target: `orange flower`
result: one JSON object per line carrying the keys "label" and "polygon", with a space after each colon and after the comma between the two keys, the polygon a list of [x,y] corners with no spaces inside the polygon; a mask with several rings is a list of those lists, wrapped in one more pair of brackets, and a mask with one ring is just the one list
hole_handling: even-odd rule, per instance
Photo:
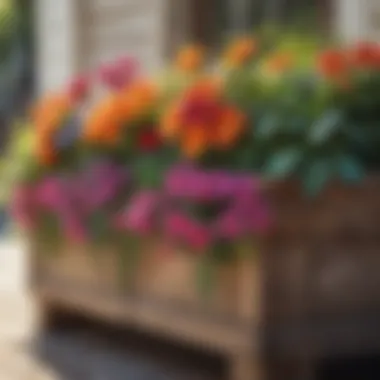
{"label": "orange flower", "polygon": [[42,133],[50,133],[57,129],[64,118],[69,112],[72,106],[70,99],[66,94],[55,94],[51,95],[40,101],[32,111],[32,120],[38,131]]}
{"label": "orange flower", "polygon": [[143,116],[148,113],[153,109],[158,97],[157,89],[154,84],[148,81],[139,81],[135,83],[122,90],[118,96],[118,100],[124,116],[126,122],[137,119]]}
{"label": "orange flower", "polygon": [[257,44],[256,40],[252,38],[247,37],[238,40],[232,43],[227,49],[225,56],[225,62],[229,67],[236,68],[240,67],[249,61],[257,51]]}
{"label": "orange flower", "polygon": [[53,134],[56,132],[72,109],[73,105],[68,95],[64,93],[50,95],[40,101],[32,111],[31,119],[36,128],[36,137],[37,141],[35,154],[39,163],[46,166],[50,166],[56,162],[58,155],[57,151],[54,149],[53,140]]}
{"label": "orange flower", "polygon": [[293,63],[293,58],[291,54],[287,53],[278,53],[269,58],[269,59],[266,63],[267,68],[272,72],[277,73],[282,73],[292,67],[294,62]]}
{"label": "orange flower", "polygon": [[116,143],[119,137],[120,131],[121,130],[124,118],[124,111],[117,96],[111,95],[96,106],[89,114],[84,126],[84,140],[88,142],[94,142],[107,144],[110,143]]}
{"label": "orange flower", "polygon": [[210,143],[209,132],[206,125],[201,124],[197,125],[196,124],[184,129],[181,140],[181,148],[186,157],[193,158],[198,157],[204,153]]}
{"label": "orange flower", "polygon": [[212,81],[205,81],[196,84],[186,92],[182,98],[171,105],[162,118],[160,128],[162,135],[166,138],[179,141],[182,150],[186,156],[193,158],[199,157],[209,149],[226,149],[231,147],[242,134],[244,126],[244,115],[238,110],[231,106],[227,105],[223,99],[219,88],[214,86]]}
{"label": "orange flower", "polygon": [[57,152],[54,148],[52,143],[51,140],[44,137],[40,137],[37,141],[35,154],[38,161],[41,165],[46,166],[50,166],[57,162]]}
{"label": "orange flower", "polygon": [[349,58],[355,67],[370,69],[380,68],[380,45],[376,43],[366,42],[361,42],[356,45],[349,53]]}
{"label": "orange flower", "polygon": [[187,91],[185,95],[187,98],[194,99],[219,99],[222,95],[222,83],[217,78],[210,77],[204,78],[198,82],[192,85]]}
{"label": "orange flower", "polygon": [[221,83],[211,78],[207,78],[196,83],[183,94],[183,97],[173,103],[167,109],[162,119],[161,128],[161,134],[166,138],[171,140],[177,137],[181,128],[181,121],[185,108],[189,109],[189,104],[202,103],[214,103],[216,100],[221,98]]}
{"label": "orange flower", "polygon": [[161,121],[160,128],[161,135],[168,140],[172,140],[178,137],[181,129],[181,102],[176,102],[169,106],[164,114]]}
{"label": "orange flower", "polygon": [[176,61],[176,66],[181,70],[187,72],[194,72],[198,70],[202,65],[204,61],[204,50],[201,46],[197,45],[189,45],[180,50],[177,56]]}
{"label": "orange flower", "polygon": [[327,50],[320,55],[318,61],[318,68],[321,74],[326,77],[332,79],[337,79],[343,77],[348,73],[349,67],[349,63],[344,53],[340,51],[336,50]]}
{"label": "orange flower", "polygon": [[217,145],[223,148],[230,148],[233,143],[235,143],[237,137],[242,134],[245,122],[245,115],[241,112],[235,108],[226,106],[223,110],[223,115],[221,119],[221,123],[219,128],[215,132],[214,138]]}
{"label": "orange flower", "polygon": [[88,142],[95,142],[103,144],[115,144],[120,140],[122,131],[128,124],[135,121],[152,111],[157,99],[157,89],[152,83],[143,81],[137,81],[119,92],[111,95],[96,106],[90,113],[85,123],[84,134],[83,139]]}

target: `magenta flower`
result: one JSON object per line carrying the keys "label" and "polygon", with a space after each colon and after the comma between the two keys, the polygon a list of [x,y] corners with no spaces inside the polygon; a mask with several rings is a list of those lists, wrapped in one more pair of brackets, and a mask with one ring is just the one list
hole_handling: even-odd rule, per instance
{"label": "magenta flower", "polygon": [[259,191],[252,193],[244,191],[236,197],[235,205],[236,211],[242,221],[246,224],[247,228],[247,232],[251,234],[261,234],[266,233],[271,226],[272,222],[271,218],[271,214],[267,203],[260,193]]}
{"label": "magenta flower", "polygon": [[233,174],[222,171],[206,171],[187,166],[179,166],[172,169],[167,175],[165,181],[165,190],[171,197],[186,198],[201,201],[208,201],[219,200],[233,197],[239,192],[243,190],[249,192],[255,192],[259,187],[259,180],[253,177],[245,175]]}
{"label": "magenta flower", "polygon": [[105,65],[99,69],[99,75],[101,82],[110,88],[114,90],[118,90],[127,86],[137,77],[139,66],[136,60],[130,57],[123,57],[114,62],[110,64]]}
{"label": "magenta flower", "polygon": [[50,177],[42,181],[37,187],[35,192],[36,196],[35,200],[39,208],[55,215],[59,220],[62,226],[65,236],[71,241],[79,242],[85,240],[86,234],[85,228],[83,225],[78,206],[71,194],[69,184],[62,179],[54,177]]}
{"label": "magenta flower", "polygon": [[216,221],[216,232],[217,236],[223,239],[228,240],[232,240],[240,238],[246,233],[246,229],[244,228],[244,224],[240,218],[238,213],[234,212],[235,210],[228,211]]}
{"label": "magenta flower", "polygon": [[54,177],[44,179],[39,185],[38,183],[35,193],[36,198],[36,202],[43,207],[51,209],[56,211],[62,208],[67,205],[67,199],[68,195],[63,187],[63,183],[61,179]]}
{"label": "magenta flower", "polygon": [[191,219],[185,215],[178,212],[171,212],[165,217],[164,222],[164,230],[167,235],[171,238],[178,241],[182,242],[188,245],[192,248],[199,251],[204,251],[210,244],[212,239],[212,235],[207,227]]}
{"label": "magenta flower", "polygon": [[87,213],[105,205],[112,200],[126,188],[129,183],[129,173],[123,168],[106,163],[100,163],[89,168],[83,173],[81,173],[71,181],[71,193],[77,204]]}
{"label": "magenta flower", "polygon": [[202,225],[187,217],[174,211],[174,215],[170,215],[166,223],[167,233],[172,236],[176,236],[190,244],[194,247],[201,246],[210,240],[210,231],[213,231],[213,239],[234,240],[265,233],[270,226],[270,214],[261,194],[260,180],[250,175],[235,173],[230,173],[218,170],[202,170],[189,166],[177,166],[167,173],[164,188],[170,199],[180,199],[182,203],[206,205],[216,201],[225,203],[226,207],[214,220],[210,221],[207,234]]}
{"label": "magenta flower", "polygon": [[154,224],[155,218],[161,198],[157,192],[148,190],[146,191],[142,191],[131,198],[127,207],[122,213],[115,218],[115,227],[120,230],[127,230],[141,234],[148,234],[154,231]]}

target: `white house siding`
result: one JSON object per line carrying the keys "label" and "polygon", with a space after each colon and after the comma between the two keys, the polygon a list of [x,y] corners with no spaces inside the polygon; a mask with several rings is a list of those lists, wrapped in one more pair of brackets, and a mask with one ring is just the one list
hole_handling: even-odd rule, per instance
{"label": "white house siding", "polygon": [[[44,92],[62,86],[76,73],[91,69],[118,56],[128,54],[135,56],[149,72],[161,66],[168,53],[173,51],[173,46],[177,46],[186,40],[189,30],[189,6],[192,0],[35,0],[36,7],[38,59],[37,70],[39,90]],[[380,40],[380,0],[331,0],[333,4],[336,33],[343,41],[353,41],[363,39]],[[234,25],[241,22],[247,0],[232,1],[231,17],[235,20]]]}
{"label": "white house siding", "polygon": [[62,86],[74,75],[83,71],[91,70],[99,65],[122,55],[131,55],[137,58],[146,70],[151,71],[160,67],[165,56],[168,38],[169,2],[173,0],[36,0],[37,38],[37,75],[40,92],[46,92]]}
{"label": "white house siding", "polygon": [[161,65],[164,54],[166,35],[165,25],[166,17],[166,0],[82,0],[80,12],[81,28],[80,40],[82,44],[81,55],[81,62],[83,66],[90,69],[123,54],[135,56],[147,70],[153,70]]}
{"label": "white house siding", "polygon": [[380,0],[335,0],[335,9],[337,33],[342,40],[347,41],[369,40],[380,41]]}

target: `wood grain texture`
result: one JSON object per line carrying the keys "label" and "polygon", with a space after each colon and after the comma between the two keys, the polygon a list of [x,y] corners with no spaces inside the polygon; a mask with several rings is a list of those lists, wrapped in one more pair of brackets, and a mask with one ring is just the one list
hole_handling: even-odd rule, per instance
{"label": "wood grain texture", "polygon": [[[300,184],[293,182],[266,185],[266,193],[273,207],[276,218],[276,228],[264,243],[262,251],[264,276],[263,295],[263,319],[265,326],[266,356],[271,357],[284,357],[294,370],[286,379],[303,379],[306,372],[311,378],[318,358],[333,354],[341,354],[347,352],[358,352],[374,348],[374,341],[368,334],[367,322],[379,316],[380,306],[380,282],[378,274],[380,266],[380,177],[368,177],[362,184],[348,186],[340,183],[331,183],[317,198],[309,198],[303,194]],[[280,368],[276,376],[283,373]],[[306,361],[305,352],[309,355]]]}
{"label": "wood grain texture", "polygon": [[[227,359],[231,369],[231,380],[252,380],[252,371],[257,372],[258,365],[251,366],[252,356],[258,356],[261,291],[260,262],[257,258],[241,260],[216,268],[210,294],[203,297],[196,284],[197,273],[200,257],[188,252],[177,252],[158,241],[152,241],[139,253],[140,259],[128,288],[121,288],[118,255],[121,253],[111,246],[96,250],[88,246],[61,246],[60,251],[50,255],[41,255],[41,247],[35,247],[34,267],[36,272],[34,287],[42,305],[54,305],[83,313],[90,316],[117,324],[129,326],[160,336],[165,336],[175,341],[181,341],[195,347],[223,355]],[[49,306],[45,310],[49,315]]]}

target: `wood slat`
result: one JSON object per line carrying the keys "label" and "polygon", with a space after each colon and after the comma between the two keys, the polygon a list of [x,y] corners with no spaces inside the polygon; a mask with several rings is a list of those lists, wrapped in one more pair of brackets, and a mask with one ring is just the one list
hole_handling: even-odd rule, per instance
{"label": "wood slat", "polygon": [[242,352],[251,351],[258,342],[256,329],[252,327],[219,322],[216,318],[207,318],[203,316],[177,310],[149,300],[130,298],[115,294],[103,295],[99,292],[83,292],[67,287],[63,288],[49,281],[43,284],[40,283],[36,290],[39,298],[45,302],[65,307],[71,309],[76,309],[119,324],[128,324],[144,330],[163,335],[211,350],[225,354],[236,354]]}

